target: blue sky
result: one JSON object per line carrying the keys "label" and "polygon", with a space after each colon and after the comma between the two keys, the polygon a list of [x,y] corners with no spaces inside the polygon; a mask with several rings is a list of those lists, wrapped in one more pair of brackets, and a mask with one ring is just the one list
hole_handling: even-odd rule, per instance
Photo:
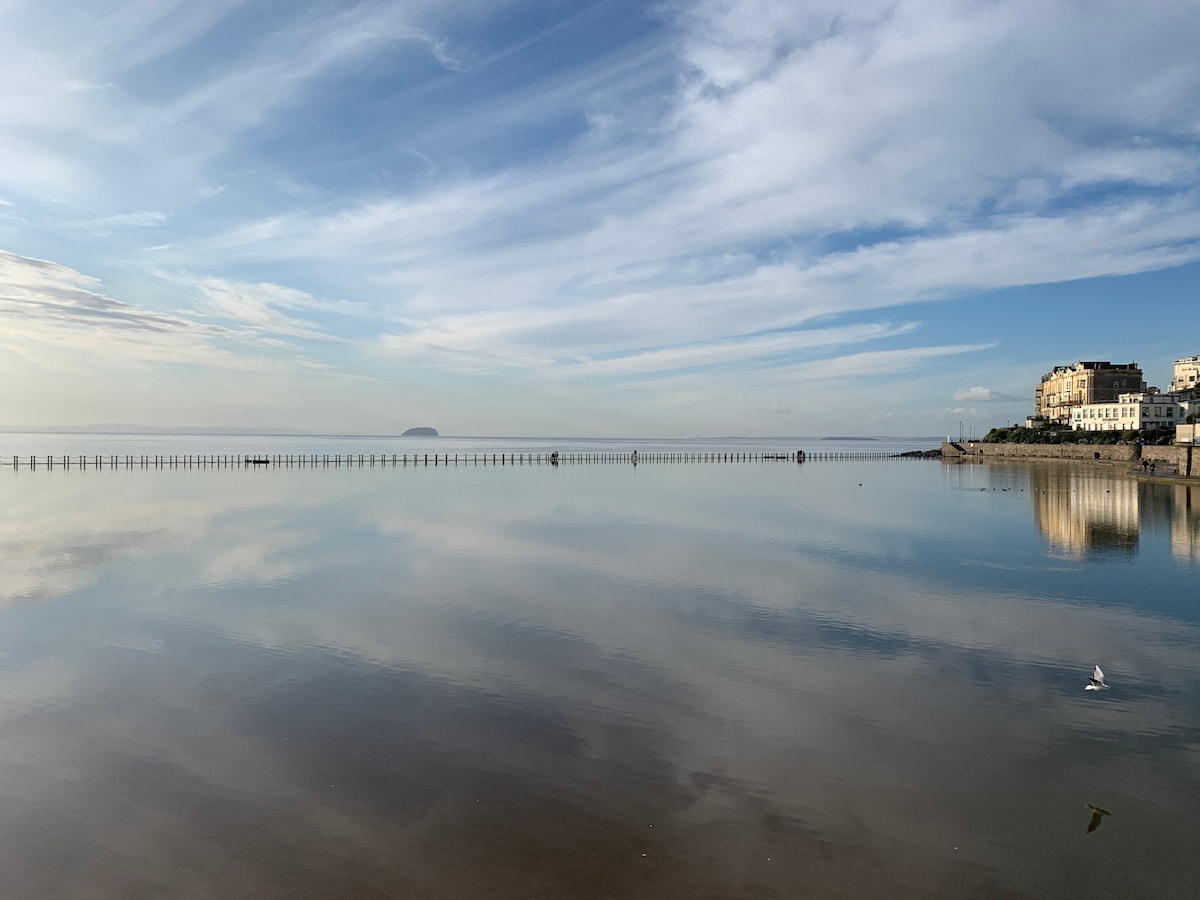
{"label": "blue sky", "polygon": [[1193,2],[803,2],[779,0],[320,2],[0,0],[0,424],[239,425],[386,433],[423,423],[456,434],[659,435],[941,434],[1023,418],[1041,372],[1078,359],[1138,360],[1152,384],[1167,385],[1173,358],[1200,353],[1200,53],[1200,5]]}

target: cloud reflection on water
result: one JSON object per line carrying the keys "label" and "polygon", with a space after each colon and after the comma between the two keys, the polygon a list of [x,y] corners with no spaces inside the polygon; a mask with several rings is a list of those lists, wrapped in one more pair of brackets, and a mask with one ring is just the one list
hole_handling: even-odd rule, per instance
{"label": "cloud reflection on water", "polygon": [[[0,526],[0,543],[23,547],[20,596],[51,601],[8,609],[10,642],[37,634],[41,651],[15,655],[0,692],[4,753],[3,834],[41,829],[50,842],[107,855],[112,897],[135,882],[135,847],[147,840],[142,884],[169,884],[186,858],[199,859],[205,885],[231,896],[316,887],[349,865],[356,883],[455,897],[540,883],[583,896],[765,895],[807,883],[818,896],[896,886],[927,895],[1068,895],[1082,884],[1168,894],[1183,866],[1149,869],[1195,809],[1199,670],[1197,622],[1070,592],[1082,568],[1040,571],[1025,497],[947,493],[938,466],[628,470],[280,473],[257,479],[180,475],[146,491],[137,479],[79,479],[38,517],[38,482],[21,482],[25,498]],[[1123,813],[1097,837],[1121,841],[1099,862],[1064,851],[1078,834],[1079,792]],[[158,522],[153,545],[76,557],[73,581],[57,581],[51,564],[70,546],[138,532]],[[0,861],[49,890],[98,871],[95,859],[53,872],[45,849]],[[1115,688],[1100,704],[1083,697],[1080,673],[1103,661]],[[160,653],[132,653],[116,644],[131,634]],[[900,523],[915,506],[931,512],[905,529]],[[961,565],[974,557],[1009,569]]]}

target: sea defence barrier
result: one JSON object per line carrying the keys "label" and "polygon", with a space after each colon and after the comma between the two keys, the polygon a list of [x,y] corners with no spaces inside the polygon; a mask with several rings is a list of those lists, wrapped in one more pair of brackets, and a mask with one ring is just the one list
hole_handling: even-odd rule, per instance
{"label": "sea defence barrier", "polygon": [[186,454],[30,455],[0,456],[0,464],[15,470],[107,470],[219,469],[388,467],[525,466],[549,465],[763,463],[768,462],[853,461],[938,458],[936,451],[907,453],[815,451],[798,450],[784,453],[734,451],[688,452],[529,452],[346,454]]}
{"label": "sea defence barrier", "polygon": [[1035,444],[964,442],[946,441],[941,446],[942,457],[949,460],[986,459],[1045,459],[1141,463],[1143,461],[1159,466],[1173,468],[1176,474],[1189,477],[1200,475],[1200,455],[1195,454],[1195,447],[1187,445],[1087,444]]}

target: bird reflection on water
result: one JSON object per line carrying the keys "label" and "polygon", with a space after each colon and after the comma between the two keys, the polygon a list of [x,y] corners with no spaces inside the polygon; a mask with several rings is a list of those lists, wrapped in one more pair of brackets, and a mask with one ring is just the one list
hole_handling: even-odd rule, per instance
{"label": "bird reflection on water", "polygon": [[1086,807],[1093,812],[1087,828],[1087,833],[1089,834],[1095,831],[1100,826],[1103,817],[1111,815],[1109,811],[1095,806],[1087,802]]}

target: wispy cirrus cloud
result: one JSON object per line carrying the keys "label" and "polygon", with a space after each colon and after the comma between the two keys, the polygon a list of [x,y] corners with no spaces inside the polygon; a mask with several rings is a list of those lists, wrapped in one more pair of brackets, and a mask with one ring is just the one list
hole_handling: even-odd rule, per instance
{"label": "wispy cirrus cloud", "polygon": [[212,342],[228,334],[224,329],[129,304],[105,295],[99,280],[57,263],[23,257],[0,250],[0,318],[6,322],[11,335],[20,335],[22,339],[94,352],[123,354],[136,360],[230,362],[230,354],[220,351]]}
{"label": "wispy cirrus cloud", "polygon": [[[203,298],[195,312],[199,315],[224,320],[234,327],[261,335],[279,335],[316,341],[339,341],[344,340],[321,323],[321,319],[332,317],[344,318],[365,316],[370,312],[361,304],[326,300],[306,292],[267,282],[246,282],[220,278],[163,275],[165,281],[194,289]],[[279,343],[263,337],[265,343]]]}
{"label": "wispy cirrus cloud", "polygon": [[[297,350],[295,346],[267,335],[283,335],[314,340],[335,340],[327,332],[312,329],[281,310],[315,308],[343,311],[344,306],[269,284],[243,284],[205,279],[193,285],[211,301],[211,315],[198,311],[163,311],[113,298],[106,293],[101,280],[56,263],[0,251],[0,321],[27,346],[34,343],[56,351],[80,351],[105,357],[107,363],[147,362],[258,369],[277,367],[281,361],[263,350]],[[312,362],[296,351],[287,355],[303,364]],[[224,324],[205,320],[220,317]]]}
{"label": "wispy cirrus cloud", "polygon": [[[325,7],[302,3],[271,10],[242,0],[215,0],[200,7],[171,0],[154,6],[130,1],[98,8],[68,0],[53,0],[45,4],[21,4],[6,13],[7,27],[0,43],[8,89],[0,100],[0,145],[7,159],[0,181],[15,193],[63,197],[91,205],[115,199],[194,192],[220,157],[233,150],[249,129],[267,126],[272,117],[292,108],[319,82],[369,57],[409,45],[435,60],[450,61],[454,53],[422,23],[433,17],[434,4],[349,3]],[[117,183],[97,181],[88,170],[96,162],[121,179]]]}
{"label": "wispy cirrus cloud", "polygon": [[94,219],[78,221],[69,223],[69,227],[100,235],[110,232],[116,228],[150,228],[163,225],[168,219],[168,215],[162,211],[145,210],[139,211],[113,214]]}
{"label": "wispy cirrus cloud", "polygon": [[[875,344],[860,361],[911,379],[966,365],[958,384],[984,381],[960,347],[989,348],[970,327],[940,328],[942,302],[986,292],[1154,272],[1200,261],[1200,67],[1188,36],[1200,30],[1195,4],[1156,0],[1149,12],[1107,3],[1103,16],[1021,0],[1000,5],[954,0],[785,3],[781,0],[718,0],[508,13],[511,4],[348,2],[275,6],[239,2],[88,5],[17,3],[0,38],[0,72],[12,88],[0,100],[0,195],[20,206],[22,255],[101,260],[148,305],[229,332],[217,342],[238,354],[303,352],[298,365],[481,380],[500,371],[546,393],[570,378],[581,408],[652,377],[682,411],[711,372],[727,379],[732,395],[765,383],[801,387],[843,367],[853,345]],[[1010,326],[997,335],[1006,348],[1025,344]]]}
{"label": "wispy cirrus cloud", "polygon": [[[740,4],[698,4],[678,13],[679,56],[689,67],[667,128],[641,134],[641,142],[618,154],[611,144],[612,117],[571,156],[532,170],[518,164],[487,178],[460,178],[400,197],[379,197],[329,213],[295,212],[244,225],[196,246],[253,262],[321,259],[330,265],[360,265],[395,292],[389,304],[410,322],[411,333],[386,337],[383,343],[427,364],[502,361],[533,368],[583,356],[616,375],[637,365],[605,362],[563,340],[571,322],[624,343],[646,367],[660,360],[667,369],[704,346],[729,348],[749,318],[761,330],[803,327],[816,316],[940,299],[972,291],[1150,270],[1196,259],[1200,221],[1193,198],[1171,194],[1087,205],[1061,204],[1077,186],[1112,181],[1148,185],[1173,184],[1190,172],[1187,153],[1160,147],[1096,147],[1035,125],[1037,100],[1011,61],[1001,66],[1003,77],[1022,81],[1012,109],[967,143],[956,125],[981,98],[933,78],[974,67],[976,52],[999,56],[1020,34],[1020,13],[995,13],[966,4],[944,4],[953,24],[920,39],[907,30],[934,6],[912,3],[895,18],[876,8],[848,18],[818,3],[801,16],[779,4],[763,3],[748,17]],[[815,253],[812,242],[827,233],[889,227],[889,235],[833,254]],[[861,101],[875,89],[898,102],[875,118],[861,116]],[[833,104],[810,87],[848,84],[846,103]],[[929,143],[922,135],[944,131],[948,124],[959,140]],[[764,255],[757,245],[789,235],[790,243]],[[1011,146],[1012,155],[980,148],[996,139]],[[1093,107],[1099,121],[1121,117]],[[1028,173],[1042,186],[1035,203]],[[1001,211],[983,214],[984,198]],[[861,172],[843,160],[864,160]],[[974,186],[964,194],[954,180]]]}

